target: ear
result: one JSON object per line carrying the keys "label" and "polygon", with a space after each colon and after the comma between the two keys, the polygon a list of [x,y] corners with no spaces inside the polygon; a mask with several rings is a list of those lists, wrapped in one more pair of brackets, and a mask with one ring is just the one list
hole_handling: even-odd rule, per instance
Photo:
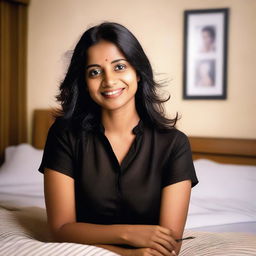
{"label": "ear", "polygon": [[137,73],[137,82],[141,81],[140,80],[140,77]]}

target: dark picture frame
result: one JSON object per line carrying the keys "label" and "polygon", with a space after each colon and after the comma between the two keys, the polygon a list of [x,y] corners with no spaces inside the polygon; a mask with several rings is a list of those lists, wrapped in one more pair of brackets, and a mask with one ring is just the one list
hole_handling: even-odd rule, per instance
{"label": "dark picture frame", "polygon": [[183,99],[227,99],[227,63],[228,29],[229,8],[223,8],[221,9],[212,9],[190,10],[186,10],[184,13],[184,49],[183,72]]}

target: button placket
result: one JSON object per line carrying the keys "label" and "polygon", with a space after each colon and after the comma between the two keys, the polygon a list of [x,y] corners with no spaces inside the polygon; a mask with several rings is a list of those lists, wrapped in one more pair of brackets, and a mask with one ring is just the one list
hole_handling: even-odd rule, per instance
{"label": "button placket", "polygon": [[110,158],[116,175],[116,189],[117,193],[116,218],[116,222],[119,223],[122,221],[122,217],[121,219],[123,209],[122,204],[123,204],[122,187],[122,175],[128,168],[130,164],[133,160],[135,158],[140,139],[142,138],[143,131],[142,130],[142,123],[140,120],[140,123],[134,128],[132,132],[136,135],[134,140],[132,144],[120,165],[118,161],[118,160],[108,139],[104,134],[105,130],[103,126],[101,124],[101,129],[99,130],[99,134],[105,147],[106,151]]}

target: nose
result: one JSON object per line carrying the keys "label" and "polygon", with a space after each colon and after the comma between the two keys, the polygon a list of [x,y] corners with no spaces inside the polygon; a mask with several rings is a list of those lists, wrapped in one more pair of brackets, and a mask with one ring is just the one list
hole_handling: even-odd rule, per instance
{"label": "nose", "polygon": [[104,71],[103,82],[103,87],[111,87],[115,85],[116,85],[116,78],[114,73],[110,70],[106,70]]}

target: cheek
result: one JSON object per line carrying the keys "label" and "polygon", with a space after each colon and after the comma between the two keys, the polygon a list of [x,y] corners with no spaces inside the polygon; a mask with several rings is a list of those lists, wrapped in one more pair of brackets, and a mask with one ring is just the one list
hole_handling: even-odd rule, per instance
{"label": "cheek", "polygon": [[98,84],[96,80],[95,79],[93,80],[88,80],[87,78],[86,83],[86,89],[90,92],[95,92],[97,90]]}
{"label": "cheek", "polygon": [[86,89],[92,99],[95,99],[97,91],[97,83],[93,82],[95,81],[89,81],[91,82],[86,81],[86,86],[85,91]]}
{"label": "cheek", "polygon": [[123,80],[127,85],[136,87],[137,89],[137,82],[138,84],[137,79],[137,77],[135,73],[131,72],[127,72],[127,73],[123,75]]}

